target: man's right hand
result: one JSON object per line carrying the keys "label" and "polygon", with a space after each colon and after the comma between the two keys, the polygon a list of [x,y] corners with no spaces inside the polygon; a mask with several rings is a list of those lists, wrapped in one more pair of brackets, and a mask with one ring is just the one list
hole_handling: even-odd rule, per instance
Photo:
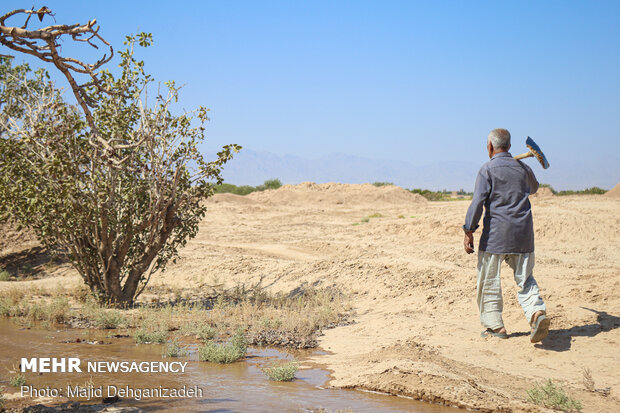
{"label": "man's right hand", "polygon": [[469,254],[473,253],[474,251],[474,241],[473,232],[466,232],[464,238],[464,244],[465,252]]}

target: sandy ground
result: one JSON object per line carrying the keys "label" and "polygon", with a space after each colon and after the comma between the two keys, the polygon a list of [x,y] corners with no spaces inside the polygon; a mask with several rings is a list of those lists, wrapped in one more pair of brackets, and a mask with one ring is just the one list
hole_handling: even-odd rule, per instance
{"label": "sandy ground", "polygon": [[[318,344],[330,353],[312,359],[333,371],[330,385],[382,391],[487,411],[541,411],[527,401],[526,390],[547,377],[564,384],[571,394],[582,401],[586,412],[620,411],[620,198],[608,196],[537,197],[532,199],[536,237],[536,266],[534,271],[552,320],[550,336],[539,345],[529,343],[529,326],[516,299],[516,289],[509,267],[503,266],[504,318],[510,339],[482,339],[475,298],[476,254],[464,254],[462,225],[469,201],[431,202],[398,189],[340,185],[322,186],[303,185],[241,197],[228,194],[216,195],[209,203],[209,210],[197,237],[182,251],[180,260],[152,282],[208,291],[210,284],[260,284],[272,290],[288,291],[301,286],[335,287],[352,296],[355,323],[325,331]],[[590,368],[597,389],[610,388],[609,393],[586,391],[582,378],[583,368]],[[61,268],[55,281],[75,282],[75,273]],[[360,222],[373,214],[383,215]]]}

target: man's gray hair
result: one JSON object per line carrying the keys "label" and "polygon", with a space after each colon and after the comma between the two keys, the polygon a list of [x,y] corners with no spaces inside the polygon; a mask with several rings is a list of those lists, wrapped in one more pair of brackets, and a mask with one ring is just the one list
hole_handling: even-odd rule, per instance
{"label": "man's gray hair", "polygon": [[509,150],[511,143],[511,136],[508,130],[502,128],[498,128],[491,131],[488,136],[488,141],[490,141],[495,149],[502,149]]}

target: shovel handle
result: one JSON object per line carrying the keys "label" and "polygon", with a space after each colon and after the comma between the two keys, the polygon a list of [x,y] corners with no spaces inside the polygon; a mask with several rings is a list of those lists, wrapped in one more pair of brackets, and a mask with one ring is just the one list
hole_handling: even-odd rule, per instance
{"label": "shovel handle", "polygon": [[514,159],[518,160],[530,157],[532,157],[535,155],[531,152],[527,152],[519,155],[514,156]]}

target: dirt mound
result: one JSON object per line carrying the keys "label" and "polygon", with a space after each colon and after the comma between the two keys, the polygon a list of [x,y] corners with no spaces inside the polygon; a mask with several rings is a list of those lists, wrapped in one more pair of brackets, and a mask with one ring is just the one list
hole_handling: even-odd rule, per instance
{"label": "dirt mound", "polygon": [[531,195],[532,197],[537,198],[547,198],[555,196],[549,187],[539,187],[539,188],[535,194]]}
{"label": "dirt mound", "polygon": [[606,196],[611,197],[620,198],[620,184],[619,182],[616,186],[604,194]]}
{"label": "dirt mound", "polygon": [[371,184],[348,184],[332,183],[318,184],[311,182],[304,182],[297,185],[285,185],[278,189],[252,193],[248,197],[258,202],[285,205],[300,205],[317,204],[340,205],[381,204],[386,204],[390,205],[397,204],[426,203],[426,199],[420,195],[412,193],[401,187],[390,185],[378,187]]}
{"label": "dirt mound", "polygon": [[246,196],[243,196],[230,193],[220,193],[214,195],[209,198],[207,202],[220,203],[220,202],[244,205],[254,204],[254,201]]}

